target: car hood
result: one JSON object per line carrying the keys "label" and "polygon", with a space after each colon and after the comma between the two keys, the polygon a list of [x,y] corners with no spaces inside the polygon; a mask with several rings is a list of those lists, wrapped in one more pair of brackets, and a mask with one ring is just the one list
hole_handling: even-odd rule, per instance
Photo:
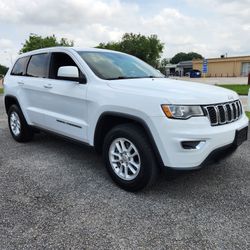
{"label": "car hood", "polygon": [[236,100],[240,97],[233,91],[227,89],[206,84],[199,83],[187,81],[183,81],[165,78],[154,78],[150,79],[144,78],[142,79],[131,79],[113,80],[108,82],[108,85],[112,88],[131,94],[143,95],[147,97],[159,97],[164,99],[165,103],[170,104],[199,104],[204,105],[209,104],[222,103],[231,101]]}

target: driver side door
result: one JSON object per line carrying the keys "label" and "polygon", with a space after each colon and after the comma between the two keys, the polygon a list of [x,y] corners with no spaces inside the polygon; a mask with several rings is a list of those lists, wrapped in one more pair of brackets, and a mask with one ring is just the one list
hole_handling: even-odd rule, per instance
{"label": "driver side door", "polygon": [[80,83],[75,79],[66,78],[62,78],[58,77],[58,72],[60,67],[69,66],[74,66],[78,68],[80,74],[82,74],[77,64],[72,57],[68,54],[60,52],[55,52],[51,54],[51,59],[49,75],[49,79],[47,79],[46,87],[46,96],[44,105],[46,106],[45,121],[45,128],[51,131],[80,141],[87,142],[87,101],[86,103],[87,83]]}

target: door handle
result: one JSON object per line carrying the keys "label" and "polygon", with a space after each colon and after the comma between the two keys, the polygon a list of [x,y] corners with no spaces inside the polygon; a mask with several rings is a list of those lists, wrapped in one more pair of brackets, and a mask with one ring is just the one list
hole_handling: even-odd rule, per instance
{"label": "door handle", "polygon": [[52,84],[45,84],[44,87],[45,88],[49,89],[53,88]]}
{"label": "door handle", "polygon": [[18,84],[20,85],[24,85],[24,83],[19,81]]}

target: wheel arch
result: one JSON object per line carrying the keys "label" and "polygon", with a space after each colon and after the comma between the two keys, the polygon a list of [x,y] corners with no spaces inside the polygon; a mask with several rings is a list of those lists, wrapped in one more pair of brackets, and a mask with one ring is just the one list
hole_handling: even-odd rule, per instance
{"label": "wheel arch", "polygon": [[4,99],[5,109],[5,110],[8,115],[8,111],[10,107],[14,104],[15,104],[20,108],[21,108],[18,100],[15,96],[10,95],[6,95]]}
{"label": "wheel arch", "polygon": [[128,123],[132,123],[137,125],[141,127],[147,136],[149,141],[151,145],[157,161],[160,166],[164,166],[164,164],[159,151],[156,143],[148,125],[147,124],[142,118],[128,114],[127,114],[116,112],[107,111],[107,112],[102,113],[97,122],[94,134],[94,147],[97,152],[101,152],[105,136],[112,128],[118,125]]}

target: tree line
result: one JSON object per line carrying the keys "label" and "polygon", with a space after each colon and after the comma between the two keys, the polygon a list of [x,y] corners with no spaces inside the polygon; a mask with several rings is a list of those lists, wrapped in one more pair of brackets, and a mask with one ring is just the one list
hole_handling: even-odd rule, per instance
{"label": "tree line", "polygon": [[0,79],[1,77],[1,76],[6,74],[8,70],[8,68],[7,67],[0,64]]}
{"label": "tree line", "polygon": [[[203,59],[202,55],[195,52],[184,53],[184,52],[177,53],[170,61],[166,58],[161,59],[165,44],[161,42],[157,35],[150,35],[148,36],[140,34],[129,33],[125,33],[122,37],[120,41],[114,41],[105,43],[101,43],[95,47],[105,49],[118,51],[126,53],[137,57],[163,72],[165,71],[165,66],[170,63],[174,64],[178,64],[180,61],[184,61],[196,59]],[[61,46],[65,46],[69,47],[74,46],[74,41],[70,40],[66,38],[57,39],[55,35],[42,37],[36,34],[30,34],[29,38],[22,44],[22,48],[19,52],[20,54],[37,49],[49,47]],[[0,66],[0,70],[2,70],[4,66]]]}

